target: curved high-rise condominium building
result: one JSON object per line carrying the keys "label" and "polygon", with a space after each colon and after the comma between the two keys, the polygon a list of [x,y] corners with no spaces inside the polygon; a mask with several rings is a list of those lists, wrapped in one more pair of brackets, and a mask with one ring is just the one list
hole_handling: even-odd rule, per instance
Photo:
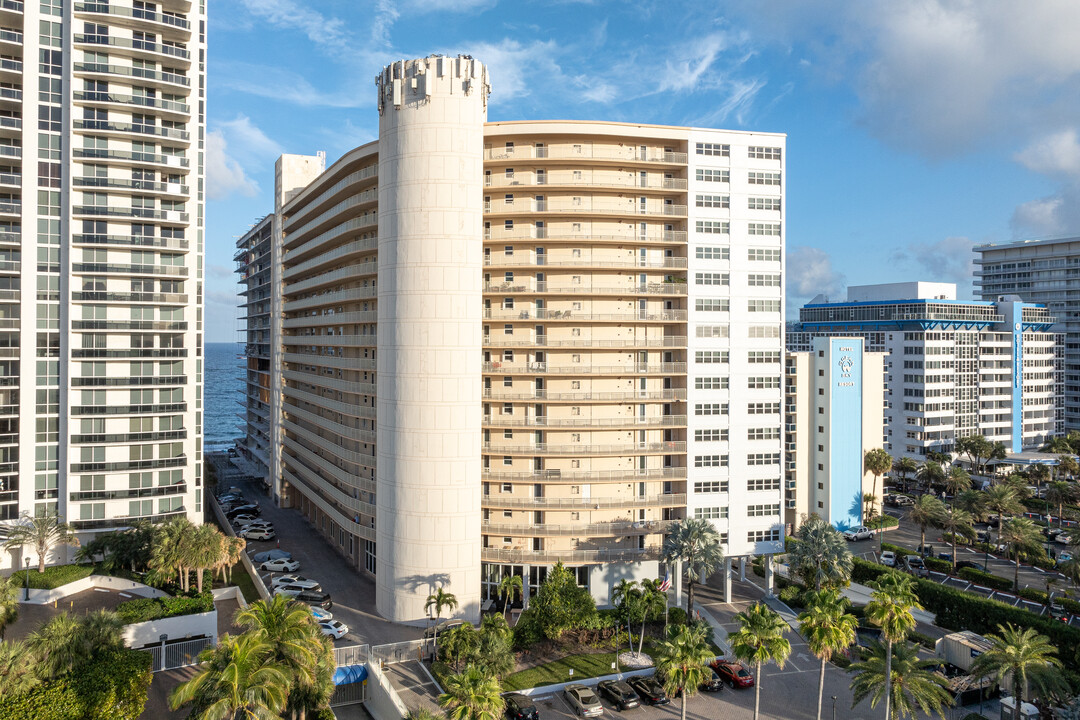
{"label": "curved high-rise condominium building", "polygon": [[[0,521],[54,511],[83,536],[143,520],[156,522],[179,516],[201,519],[203,168],[206,10],[204,0],[97,3],[5,0],[0,7],[0,402]],[[0,568],[23,564],[33,550],[0,552]],[[49,563],[64,560],[63,547],[46,558]]]}
{"label": "curved high-rise condominium building", "polygon": [[[396,621],[423,621],[423,600],[438,586],[456,594],[469,618],[495,596],[505,574],[521,574],[531,595],[558,561],[567,565],[602,604],[620,578],[658,577],[663,534],[673,520],[697,516],[717,525],[729,557],[775,552],[781,547],[781,428],[783,321],[784,135],[602,122],[485,122],[489,78],[477,59],[427,57],[391,65],[379,75],[380,140],[352,150],[320,174],[281,172],[305,159],[284,155],[278,166],[278,198],[288,198],[267,221],[281,227],[280,275],[268,279],[270,295],[282,298],[281,316],[270,313],[266,376],[283,378],[281,390],[249,394],[249,424],[281,428],[280,453],[249,434],[243,452],[264,466],[280,502],[299,508],[357,568],[375,576],[379,613]],[[244,251],[263,242],[259,225],[240,240],[242,273],[249,270]]]}

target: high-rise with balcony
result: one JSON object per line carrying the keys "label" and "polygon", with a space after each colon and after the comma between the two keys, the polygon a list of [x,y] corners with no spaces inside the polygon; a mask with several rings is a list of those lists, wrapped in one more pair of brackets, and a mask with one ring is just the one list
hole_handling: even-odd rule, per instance
{"label": "high-rise with balcony", "polygon": [[[270,247],[271,297],[281,297],[280,353],[266,349],[268,379],[281,378],[282,388],[268,393],[270,434],[280,428],[280,443],[268,442],[269,481],[282,503],[298,508],[358,569],[375,577],[379,612],[393,620],[422,620],[424,600],[434,587],[448,586],[469,616],[495,597],[501,577],[521,574],[531,595],[557,561],[565,563],[602,603],[620,577],[657,577],[663,533],[672,521],[692,515],[714,523],[730,557],[776,552],[782,547],[781,456],[784,135],[621,123],[553,121],[487,122],[488,70],[473,57],[432,57],[392,64],[378,75],[379,139],[345,154],[275,210],[281,248]],[[259,444],[248,433],[243,452]],[[248,339],[258,319],[248,316]]]}
{"label": "high-rise with balcony", "polygon": [[[203,168],[205,85],[205,6],[202,0],[99,3],[3,0],[0,4],[0,350],[0,521],[53,510],[82,534],[144,520],[201,516],[201,499]],[[0,566],[21,562],[17,553],[4,553]]]}

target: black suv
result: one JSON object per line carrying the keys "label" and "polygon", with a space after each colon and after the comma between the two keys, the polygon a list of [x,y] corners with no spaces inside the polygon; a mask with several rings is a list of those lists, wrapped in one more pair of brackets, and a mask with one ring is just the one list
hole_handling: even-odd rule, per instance
{"label": "black suv", "polygon": [[648,676],[637,676],[628,680],[628,684],[638,695],[643,701],[650,705],[667,705],[670,701],[661,685],[652,677]]}
{"label": "black suv", "polygon": [[332,608],[333,604],[329,593],[306,590],[297,594],[294,599],[300,602],[313,606],[317,606],[328,610]]}
{"label": "black suv", "polygon": [[599,694],[607,699],[616,709],[620,711],[638,707],[639,703],[637,698],[634,692],[626,682],[615,680],[607,680],[599,682],[597,686]]}
{"label": "black suv", "polygon": [[539,720],[539,716],[538,711],[533,702],[528,696],[516,693],[512,693],[505,696],[506,712],[507,717],[513,720]]}
{"label": "black suv", "polygon": [[706,692],[720,692],[723,687],[723,682],[715,670],[709,669],[704,682],[699,687],[700,690]]}

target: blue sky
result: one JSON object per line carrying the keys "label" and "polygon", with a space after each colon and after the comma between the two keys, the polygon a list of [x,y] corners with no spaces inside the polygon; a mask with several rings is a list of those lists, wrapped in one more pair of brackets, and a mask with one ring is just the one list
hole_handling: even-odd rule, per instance
{"label": "blue sky", "polygon": [[1080,4],[1072,0],[814,0],[688,2],[637,0],[219,0],[210,5],[207,170],[207,340],[236,341],[235,238],[272,207],[273,163],[278,154],[326,152],[330,163],[350,148],[376,138],[374,75],[389,61],[438,53],[473,55],[489,65],[493,88],[488,119],[593,119],[787,132],[787,257],[789,316],[819,291],[840,299],[847,285],[919,279],[960,282],[962,296],[970,296],[971,245],[1080,233],[1080,42]]}

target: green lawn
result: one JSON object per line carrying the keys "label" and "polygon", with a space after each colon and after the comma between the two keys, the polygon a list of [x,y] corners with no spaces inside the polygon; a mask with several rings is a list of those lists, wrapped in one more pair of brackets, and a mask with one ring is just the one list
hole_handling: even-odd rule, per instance
{"label": "green lawn", "polygon": [[[616,654],[612,652],[605,653],[574,655],[514,673],[506,677],[502,682],[504,690],[511,691],[531,688],[612,674],[612,665],[615,661]],[[570,668],[574,670],[572,678],[569,672]]]}
{"label": "green lawn", "polygon": [[[47,567],[43,573],[37,571],[36,567],[28,571],[29,577],[29,586],[34,589],[54,589],[75,581],[85,578],[92,574],[95,568],[90,565],[62,565]],[[25,587],[27,570],[21,570],[12,574],[12,581],[19,587]]]}
{"label": "green lawn", "polygon": [[261,599],[250,576],[243,563],[239,562],[231,569],[231,583],[239,587],[246,601],[249,603],[255,602]]}

